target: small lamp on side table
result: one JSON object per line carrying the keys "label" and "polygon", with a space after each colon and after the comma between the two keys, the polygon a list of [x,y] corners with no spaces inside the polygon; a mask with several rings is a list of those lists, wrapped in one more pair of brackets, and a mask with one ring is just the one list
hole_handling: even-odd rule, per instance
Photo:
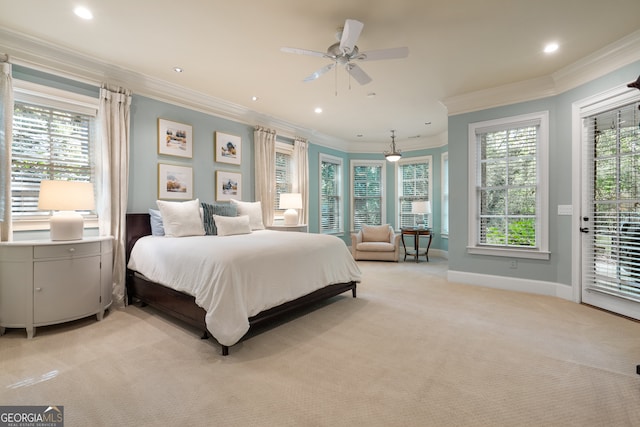
{"label": "small lamp on side table", "polygon": [[40,186],[38,208],[42,210],[51,210],[58,211],[53,214],[50,219],[50,235],[52,241],[83,240],[84,220],[82,216],[77,210],[92,210],[95,208],[93,184],[89,182],[69,181],[58,181],[42,180]]}
{"label": "small lamp on side table", "polygon": [[422,214],[422,223],[415,225],[419,228],[426,228],[425,221],[425,215],[431,214],[431,205],[430,201],[412,201],[412,205],[411,214]]}
{"label": "small lamp on side table", "polygon": [[292,225],[294,226],[298,224],[298,213],[296,209],[302,209],[302,199],[300,193],[281,193],[279,200],[279,209],[287,209],[284,213],[284,225]]}

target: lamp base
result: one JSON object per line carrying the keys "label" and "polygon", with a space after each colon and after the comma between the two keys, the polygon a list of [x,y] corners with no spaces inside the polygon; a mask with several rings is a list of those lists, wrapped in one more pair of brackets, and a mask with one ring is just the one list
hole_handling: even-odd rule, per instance
{"label": "lamp base", "polygon": [[284,225],[294,225],[294,226],[298,224],[298,214],[296,210],[294,209],[287,209],[284,213]]}
{"label": "lamp base", "polygon": [[84,222],[82,215],[74,211],[62,211],[54,214],[50,219],[50,236],[52,241],[83,240]]}

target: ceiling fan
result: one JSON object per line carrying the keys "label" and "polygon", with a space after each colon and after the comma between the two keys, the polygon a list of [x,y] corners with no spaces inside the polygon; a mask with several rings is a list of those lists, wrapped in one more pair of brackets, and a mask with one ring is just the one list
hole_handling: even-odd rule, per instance
{"label": "ceiling fan", "polygon": [[364,52],[360,52],[356,44],[364,25],[363,23],[352,19],[346,19],[344,27],[340,28],[336,36],[338,42],[331,45],[326,52],[322,52],[304,49],[286,47],[282,47],[281,51],[289,53],[314,56],[331,59],[333,62],[319,69],[304,79],[303,82],[309,82],[315,80],[338,65],[342,65],[346,70],[359,84],[364,85],[372,81],[371,77],[361,68],[355,62],[394,59],[398,59],[407,57],[409,52],[407,47],[402,47],[374,50]]}

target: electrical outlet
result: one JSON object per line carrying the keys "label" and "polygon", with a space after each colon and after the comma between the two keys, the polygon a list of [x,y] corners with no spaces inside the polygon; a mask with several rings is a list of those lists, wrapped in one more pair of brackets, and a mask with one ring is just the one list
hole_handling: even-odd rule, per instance
{"label": "electrical outlet", "polygon": [[511,259],[509,268],[512,269],[517,269],[518,265],[518,261],[516,260],[512,260]]}

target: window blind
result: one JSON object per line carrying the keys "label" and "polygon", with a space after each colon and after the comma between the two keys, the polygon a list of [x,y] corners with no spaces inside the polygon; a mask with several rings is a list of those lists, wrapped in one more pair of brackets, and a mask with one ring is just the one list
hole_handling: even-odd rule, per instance
{"label": "window blind", "polygon": [[538,225],[537,217],[538,211],[538,166],[537,162],[539,125],[527,123],[522,126],[494,129],[487,132],[483,131],[477,132],[477,177],[479,225],[478,230],[478,244],[483,245],[490,245],[508,247],[537,247]]}
{"label": "window blind", "polygon": [[449,231],[449,187],[448,172],[449,174],[448,152],[443,154],[442,159],[442,195],[441,218],[441,228],[442,234],[448,235]]}
{"label": "window blind", "polygon": [[337,233],[341,231],[340,192],[340,164],[322,160],[321,165],[321,233]]}
{"label": "window blind", "polygon": [[590,185],[587,190],[586,209],[583,215],[589,220],[583,222],[583,226],[588,227],[590,231],[583,246],[583,286],[589,290],[608,294],[640,302],[640,110],[640,103],[634,102],[583,118],[583,146],[587,152],[585,168]]}
{"label": "window blind", "polygon": [[353,193],[354,197],[353,204],[354,208],[353,217],[354,231],[361,229],[362,225],[382,225],[382,193],[383,189],[382,176],[382,166],[364,165],[355,165],[353,168]]}
{"label": "window blind", "polygon": [[275,162],[276,183],[275,200],[275,208],[276,212],[282,212],[285,210],[279,209],[280,194],[285,193],[291,193],[291,155],[287,153],[276,151]]}
{"label": "window blind", "polygon": [[412,214],[412,202],[420,200],[430,200],[430,194],[429,190],[430,186],[429,178],[430,174],[430,161],[426,160],[412,163],[404,163],[399,165],[399,222],[400,227],[405,227],[414,226],[418,223],[422,223],[423,219],[428,222],[428,215],[416,214]]}
{"label": "window blind", "polygon": [[12,213],[14,221],[31,217],[47,217],[49,213],[37,209],[40,180],[70,180],[88,182],[92,180],[90,139],[91,135],[92,116],[20,102],[16,102],[14,108],[12,156],[12,179],[11,183],[12,199]]}

